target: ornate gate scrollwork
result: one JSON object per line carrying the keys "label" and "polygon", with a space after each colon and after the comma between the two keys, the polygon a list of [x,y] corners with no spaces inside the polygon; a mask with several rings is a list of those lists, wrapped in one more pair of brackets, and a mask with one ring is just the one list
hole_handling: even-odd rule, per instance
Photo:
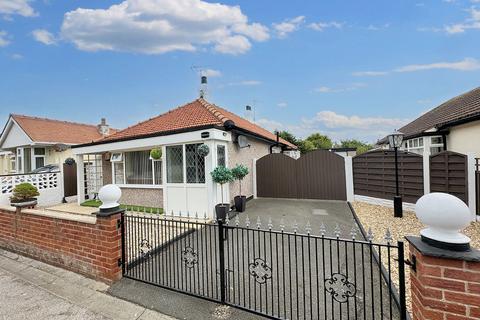
{"label": "ornate gate scrollwork", "polygon": [[355,296],[356,291],[356,287],[353,283],[349,282],[347,277],[345,275],[337,273],[333,273],[331,278],[325,280],[325,291],[331,294],[333,299],[340,303],[344,303],[348,301],[348,299]]}
{"label": "ornate gate scrollwork", "polygon": [[140,242],[139,247],[140,253],[143,259],[144,258],[148,258],[150,254],[151,249],[152,249],[150,244],[148,240],[146,239],[144,239]]}
{"label": "ornate gate scrollwork", "polygon": [[193,268],[195,266],[194,265],[198,263],[198,258],[197,254],[194,250],[193,248],[188,246],[182,252],[182,259],[187,267],[189,268]]}
{"label": "ornate gate scrollwork", "polygon": [[272,278],[272,269],[268,266],[267,262],[260,258],[256,258],[253,262],[249,264],[249,271],[250,275],[254,277],[254,278],[257,283],[264,284],[268,279]]}

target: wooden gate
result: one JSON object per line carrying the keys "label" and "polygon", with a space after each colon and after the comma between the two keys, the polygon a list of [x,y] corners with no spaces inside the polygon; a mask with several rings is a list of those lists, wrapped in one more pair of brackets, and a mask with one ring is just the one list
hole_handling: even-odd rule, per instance
{"label": "wooden gate", "polygon": [[[392,200],[396,192],[395,187],[395,156],[393,150],[376,150],[359,155],[353,158],[354,194],[384,199]],[[402,195],[405,202],[414,203],[424,194],[423,169],[423,157],[417,154],[402,151],[398,151],[399,187],[399,193]]]}
{"label": "wooden gate", "polygon": [[442,192],[451,194],[459,198],[467,204],[468,204],[468,161],[467,156],[459,153],[449,151],[445,151],[429,157],[430,159],[430,188],[431,192]]}
{"label": "wooden gate", "polygon": [[257,195],[260,197],[283,198],[308,199],[341,200],[346,200],[345,162],[343,157],[326,150],[315,150],[304,155],[297,160],[295,160],[283,154],[270,154],[265,156],[258,160],[256,165],[257,183]]}
{"label": "wooden gate", "polygon": [[77,195],[77,175],[76,170],[77,166],[76,163],[70,164],[63,163],[63,168],[64,190],[64,197],[74,196]]}

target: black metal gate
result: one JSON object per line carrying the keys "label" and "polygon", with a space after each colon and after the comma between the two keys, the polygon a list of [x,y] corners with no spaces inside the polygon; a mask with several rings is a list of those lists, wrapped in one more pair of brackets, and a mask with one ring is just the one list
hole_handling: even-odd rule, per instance
{"label": "black metal gate", "polygon": [[370,238],[366,240],[352,228],[349,239],[343,239],[338,229],[333,230],[333,236],[328,236],[324,226],[319,226],[316,233],[308,223],[301,233],[296,225],[288,232],[282,224],[279,231],[275,231],[270,220],[266,228],[262,228],[260,220],[252,227],[247,217],[243,224],[237,219],[224,222],[206,222],[196,219],[156,216],[124,215],[122,219],[123,273],[126,277],[239,308],[274,319],[406,319],[405,291],[404,248],[403,242],[392,244],[388,235],[386,243],[373,243]]}

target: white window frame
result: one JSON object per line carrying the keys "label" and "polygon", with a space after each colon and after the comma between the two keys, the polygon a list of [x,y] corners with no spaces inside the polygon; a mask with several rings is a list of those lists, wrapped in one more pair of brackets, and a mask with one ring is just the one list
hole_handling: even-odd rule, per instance
{"label": "white window frame", "polygon": [[[47,151],[45,147],[37,147],[33,146],[31,149],[32,159],[32,170],[37,169],[36,163],[36,159],[39,158],[43,158],[43,162],[44,164],[43,166],[47,165],[46,160],[46,153]],[[35,155],[35,149],[42,149],[44,150],[44,154],[42,155]]]}
{"label": "white window frame", "polygon": [[110,159],[111,162],[123,162],[123,153],[112,153]]}
{"label": "white window frame", "polygon": [[[112,153],[110,160],[111,164],[112,176],[112,183],[120,187],[129,188],[137,188],[152,189],[163,188],[165,183],[163,173],[162,171],[162,184],[155,184],[155,167],[154,162],[163,161],[163,159],[158,160],[150,159],[150,161],[152,168],[152,184],[128,184],[126,178],[125,157],[125,153],[130,152],[146,151],[144,150],[134,150],[130,151],[118,152]],[[115,167],[115,163],[123,163],[123,179],[124,183],[120,184],[116,182]],[[114,155],[118,155],[121,160],[115,159],[112,162]]]}

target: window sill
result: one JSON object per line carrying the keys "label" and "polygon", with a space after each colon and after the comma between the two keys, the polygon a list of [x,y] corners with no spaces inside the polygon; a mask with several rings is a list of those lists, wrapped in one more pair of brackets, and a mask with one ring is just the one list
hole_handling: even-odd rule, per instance
{"label": "window sill", "polygon": [[133,184],[114,184],[117,186],[121,188],[125,188],[140,189],[163,189],[163,185],[151,185]]}

